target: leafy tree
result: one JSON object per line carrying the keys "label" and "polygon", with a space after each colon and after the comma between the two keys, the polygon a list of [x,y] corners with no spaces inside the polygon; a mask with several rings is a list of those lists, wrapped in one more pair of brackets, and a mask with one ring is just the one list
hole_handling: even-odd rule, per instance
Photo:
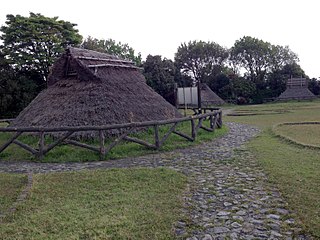
{"label": "leafy tree", "polygon": [[207,82],[209,87],[217,94],[222,98],[224,99],[232,97],[228,94],[230,94],[230,89],[225,87],[228,86],[230,84],[231,80],[229,75],[225,73],[220,73],[212,78],[211,80]]}
{"label": "leafy tree", "polygon": [[295,64],[300,61],[299,60],[298,56],[293,51],[292,52],[288,46],[282,47],[284,46],[276,45],[271,45],[269,60],[269,70],[270,72],[274,72],[282,69],[284,66],[289,65]]}
{"label": "leafy tree", "polygon": [[313,94],[318,95],[320,94],[320,81],[314,78],[310,79],[309,82],[308,87]]}
{"label": "leafy tree", "polygon": [[30,76],[30,73],[20,72],[22,71],[17,72],[7,61],[4,56],[0,54],[0,118],[13,117],[15,116],[36,96],[39,91],[38,86],[38,82],[41,78],[37,73],[33,73],[33,76]]}
{"label": "leafy tree", "polygon": [[130,60],[134,62],[139,66],[141,65],[142,61],[141,55],[139,52],[136,56],[134,49],[127,44],[126,43],[124,44],[120,42],[116,42],[115,40],[111,39],[104,40],[104,39],[98,40],[100,39],[93,38],[89,36],[90,37],[86,38],[82,44],[82,47],[86,49],[97,51],[114,55],[118,56],[125,59]]}
{"label": "leafy tree", "polygon": [[244,103],[250,103],[254,96],[256,92],[256,86],[253,82],[249,81],[244,78],[236,78],[231,82],[232,86],[233,94],[237,100],[237,102],[241,104]]}
{"label": "leafy tree", "polygon": [[251,81],[257,84],[262,83],[264,79],[270,64],[269,60],[271,53],[271,44],[255,38],[246,36],[236,41],[234,45],[231,49],[231,61],[238,65],[246,70],[249,77]]}
{"label": "leafy tree", "polygon": [[165,59],[167,58],[162,59],[161,56],[157,55],[156,56],[148,55],[143,65],[144,70],[144,74],[148,85],[152,87],[155,91],[165,98],[168,101],[172,104],[175,104],[174,93],[174,88],[175,80],[174,82],[175,74],[175,68],[174,64],[171,60]]}
{"label": "leafy tree", "polygon": [[73,27],[77,26],[67,21],[58,20],[58,17],[49,18],[40,14],[36,14],[31,12],[29,17],[25,17],[20,15],[7,15],[6,25],[2,26],[0,30],[2,33],[1,38],[3,41],[2,51],[15,67],[19,70],[36,70],[46,81],[49,71],[49,69],[59,54],[69,45],[77,45],[81,43],[82,37],[78,34],[78,30]]}
{"label": "leafy tree", "polygon": [[50,67],[58,55],[69,45],[76,45],[80,43],[82,38],[78,33],[78,30],[74,29],[76,25],[66,21],[58,20],[58,17],[49,18],[39,14],[30,13],[30,17],[24,17],[20,15],[7,15],[7,19],[6,24],[0,28],[2,34],[0,38],[4,42],[1,47],[0,62],[0,111],[1,117],[13,117],[23,109],[46,85],[45,81],[48,75]]}
{"label": "leafy tree", "polygon": [[190,76],[196,81],[202,81],[206,77],[213,74],[217,74],[221,72],[223,66],[228,57],[228,51],[215,42],[191,41],[187,43],[182,43],[178,48],[177,52],[175,55],[175,62],[180,70],[185,74]]}

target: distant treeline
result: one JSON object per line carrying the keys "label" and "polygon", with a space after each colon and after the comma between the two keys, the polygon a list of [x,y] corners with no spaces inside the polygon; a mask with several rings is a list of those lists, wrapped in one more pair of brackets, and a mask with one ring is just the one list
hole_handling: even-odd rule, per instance
{"label": "distant treeline", "polygon": [[214,42],[194,41],[183,43],[178,47],[174,60],[163,58],[159,55],[153,56],[149,54],[144,62],[140,53],[136,53],[129,45],[109,39],[98,39],[91,37],[84,38],[79,34],[75,24],[55,18],[46,17],[40,14],[31,13],[28,17],[17,15],[8,15],[5,23],[0,29],[2,44],[0,48],[0,118],[14,117],[42,90],[46,87],[46,81],[52,64],[67,46],[76,46],[111,54],[134,61],[137,65],[142,67],[148,85],[174,105],[174,96],[173,92],[175,84],[179,86],[190,86],[195,84],[199,81],[206,84],[222,98],[229,101],[241,103],[262,103],[264,99],[275,98],[285,90],[286,80],[291,77],[304,77],[309,79],[309,88],[314,94],[319,95],[320,85],[317,79],[308,77],[300,66],[297,54],[291,51],[289,47],[276,45],[249,36],[245,36],[234,43],[233,47],[228,49]]}

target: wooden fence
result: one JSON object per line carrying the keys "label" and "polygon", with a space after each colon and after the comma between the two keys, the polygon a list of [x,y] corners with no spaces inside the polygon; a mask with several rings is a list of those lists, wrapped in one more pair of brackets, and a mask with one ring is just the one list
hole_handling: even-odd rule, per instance
{"label": "wooden fence", "polygon": [[[167,120],[157,121],[135,122],[123,124],[119,124],[100,126],[59,127],[4,127],[0,128],[0,134],[7,132],[13,133],[13,135],[4,143],[0,146],[0,153],[1,153],[12,144],[16,145],[31,153],[40,160],[50,151],[60,144],[67,144],[91,150],[100,154],[100,160],[104,159],[105,155],[109,153],[113,147],[114,147],[122,141],[134,142],[152,149],[159,149],[165,142],[171,134],[175,134],[190,141],[194,141],[200,128],[210,132],[214,131],[216,127],[221,128],[222,126],[222,110],[212,110],[210,112],[203,114]],[[90,145],[73,139],[72,135],[77,132],[82,132],[87,131],[96,132],[99,140],[99,146]],[[128,135],[131,133],[136,131],[135,130],[149,127],[154,127],[154,142],[152,143]],[[32,133],[39,137],[38,148],[35,148],[17,139],[24,133]],[[105,146],[105,131],[116,129],[121,130],[122,134],[111,139],[108,146]],[[176,129],[178,124],[187,121],[191,122],[190,123],[191,134],[189,135]],[[51,144],[45,144],[45,136],[58,132],[63,134],[55,139]],[[173,124],[161,138],[159,132],[159,126],[168,125]],[[208,119],[210,124],[209,127],[203,125],[203,121]],[[13,119],[5,119],[0,121],[1,122],[9,122]]]}

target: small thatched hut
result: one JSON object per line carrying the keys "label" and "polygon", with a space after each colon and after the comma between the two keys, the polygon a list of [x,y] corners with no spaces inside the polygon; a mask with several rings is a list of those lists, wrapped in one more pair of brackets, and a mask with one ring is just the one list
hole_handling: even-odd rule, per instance
{"label": "small thatched hut", "polygon": [[18,116],[10,125],[15,127],[30,126],[58,127],[63,126],[83,126],[85,125],[96,126],[121,123],[138,122],[153,120],[163,120],[182,116],[180,113],[147,85],[144,77],[136,66],[132,62],[125,60],[106,54],[88,50],[75,48],[68,48],[64,54],[60,57],[52,67],[50,76],[48,78],[48,88],[40,93]]}
{"label": "small thatched hut", "polygon": [[278,98],[278,100],[283,100],[281,101],[290,100],[294,100],[311,99],[315,99],[316,97],[308,88],[308,83],[307,79],[303,78],[291,78],[287,80],[286,89]]}
{"label": "small thatched hut", "polygon": [[224,100],[219,97],[216,93],[211,90],[207,84],[202,83],[201,86],[201,102],[203,106],[203,107],[213,105],[220,105],[225,104]]}

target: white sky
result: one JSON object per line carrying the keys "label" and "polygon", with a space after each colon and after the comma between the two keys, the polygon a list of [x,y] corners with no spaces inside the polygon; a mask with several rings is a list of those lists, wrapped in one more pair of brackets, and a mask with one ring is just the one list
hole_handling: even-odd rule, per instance
{"label": "white sky", "polygon": [[202,0],[193,1],[189,0],[97,0],[83,1],[67,0],[11,0],[0,2],[0,25],[4,25],[7,14],[17,14],[28,16],[29,12],[40,13],[48,17],[58,16],[62,20],[78,24],[77,28],[84,37],[91,36],[97,38],[110,38],[130,45],[145,58],[148,54],[159,55],[172,59],[180,43],[192,40],[214,41],[225,47],[231,47],[235,41],[246,35],[258,38],[271,43],[290,47],[300,57],[300,64],[309,77],[320,77],[320,33],[319,29],[320,23],[319,11],[320,7],[320,0]]}

